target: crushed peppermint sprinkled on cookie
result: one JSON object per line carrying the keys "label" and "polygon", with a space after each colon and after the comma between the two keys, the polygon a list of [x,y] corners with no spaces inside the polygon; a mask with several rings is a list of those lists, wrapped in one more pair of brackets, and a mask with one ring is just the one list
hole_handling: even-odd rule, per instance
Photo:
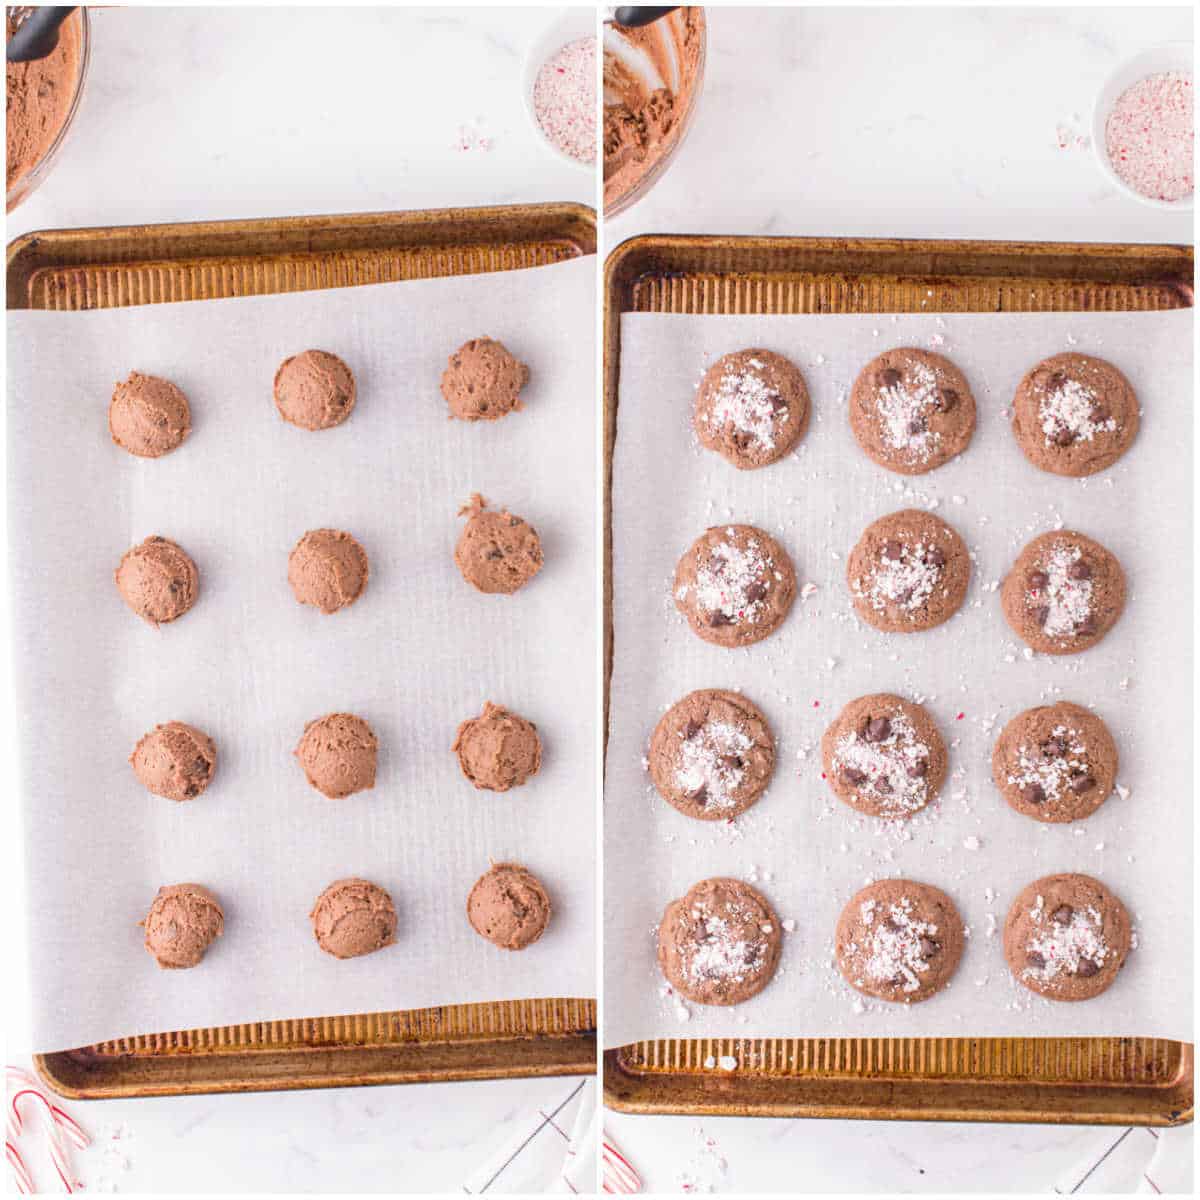
{"label": "crushed peppermint sprinkled on cookie", "polygon": [[772,562],[757,539],[747,538],[742,546],[729,539],[713,545],[710,557],[697,569],[693,586],[696,600],[701,610],[725,624],[735,624],[756,619],[763,606],[763,600],[777,575],[772,570]]}
{"label": "crushed peppermint sprinkled on cookie", "polygon": [[1039,404],[1039,422],[1047,447],[1062,447],[1078,441],[1091,441],[1100,433],[1113,433],[1118,429],[1117,423],[1099,401],[1095,392],[1080,381],[1064,377],[1060,373],[1057,381],[1052,381],[1043,392]]}
{"label": "crushed peppermint sprinkled on cookie", "polygon": [[1026,942],[1026,964],[1023,974],[1045,983],[1063,975],[1087,977],[1097,974],[1111,951],[1103,932],[1102,914],[1094,907],[1076,908],[1066,904],[1057,905],[1052,912],[1047,912],[1044,898],[1040,893],[1029,915],[1036,928],[1036,934]]}
{"label": "crushed peppermint sprinkled on cookie", "polygon": [[905,992],[916,992],[921,986],[920,976],[929,971],[931,959],[939,947],[937,940],[938,927],[935,923],[918,920],[913,903],[909,897],[904,896],[884,908],[875,899],[869,899],[860,904],[860,919],[868,931],[865,945],[853,944],[848,948],[855,963],[868,978],[878,983],[891,983]]}
{"label": "crushed peppermint sprinkled on cookie", "polygon": [[[706,906],[693,905],[691,915],[696,936],[694,943],[686,948],[683,955],[686,974],[695,983],[718,980],[733,982],[743,982],[760,971],[767,957],[768,944],[765,937],[745,937],[746,927],[743,921],[733,922],[708,910]],[[747,909],[739,913],[735,905],[732,915],[749,918],[754,915]]]}
{"label": "crushed peppermint sprinkled on cookie", "polygon": [[834,756],[835,767],[842,779],[858,791],[868,794],[879,806],[884,817],[906,816],[924,808],[929,802],[928,772],[931,755],[930,749],[918,735],[906,713],[898,712],[889,717],[878,717],[871,720],[860,730],[852,730],[837,740]]}
{"label": "crushed peppermint sprinkled on cookie", "polygon": [[892,449],[906,452],[915,461],[926,462],[934,455],[942,436],[929,426],[929,416],[940,405],[937,374],[926,363],[916,360],[910,363],[905,375],[893,368],[884,369],[877,377],[875,399],[882,437],[886,445]]}
{"label": "crushed peppermint sprinkled on cookie", "polygon": [[760,359],[752,358],[746,361],[746,369],[740,370],[728,365],[721,375],[709,408],[701,415],[704,422],[715,429],[731,426],[735,437],[764,450],[775,450],[777,424],[788,417],[788,405],[778,390],[769,384],[762,374],[767,365]]}
{"label": "crushed peppermint sprinkled on cookie", "polygon": [[735,794],[744,777],[744,757],[752,748],[755,742],[743,730],[726,721],[709,721],[698,730],[682,729],[679,734],[680,744],[674,778],[676,786],[691,799],[707,808],[730,809],[737,805]]}
{"label": "crushed peppermint sprinkled on cookie", "polygon": [[1092,599],[1093,587],[1090,567],[1083,561],[1081,550],[1067,542],[1058,542],[1052,546],[1042,568],[1031,571],[1026,578],[1026,605],[1033,612],[1047,637],[1062,638],[1089,631],[1092,622]]}
{"label": "crushed peppermint sprinkled on cookie", "polygon": [[1029,803],[1043,804],[1050,808],[1059,807],[1070,792],[1096,786],[1087,758],[1087,748],[1078,729],[1059,723],[1053,729],[1050,737],[1038,743],[1024,742],[1019,746],[1015,766],[1007,775],[1008,782],[1017,787]]}
{"label": "crushed peppermint sprinkled on cookie", "polygon": [[854,592],[880,612],[893,605],[914,614],[928,601],[941,581],[946,555],[937,547],[922,540],[912,545],[893,541],[886,544],[870,575],[854,580]]}

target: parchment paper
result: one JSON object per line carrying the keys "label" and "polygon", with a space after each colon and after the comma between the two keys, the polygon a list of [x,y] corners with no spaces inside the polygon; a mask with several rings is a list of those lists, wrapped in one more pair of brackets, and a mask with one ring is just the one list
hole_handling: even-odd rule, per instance
{"label": "parchment paper", "polygon": [[[35,1049],[48,1050],[146,1031],[522,997],[594,995],[594,429],[594,259],[486,276],[74,314],[9,313],[9,485],[22,793],[27,825]],[[462,580],[451,558],[471,491],[528,518],[543,538],[546,568],[513,597],[479,595]],[[542,773],[507,795],[473,790],[449,749],[459,723],[489,699],[506,704],[538,724],[546,746]],[[532,368],[523,411],[486,426],[451,422],[437,386],[448,355],[470,336],[496,336]],[[547,936],[521,954],[501,951],[478,937],[465,921],[466,894],[490,858],[521,860],[546,882],[555,910]],[[135,368],[176,380],[192,401],[194,432],[180,450],[158,461],[137,460],[110,444],[106,414],[113,383]],[[196,558],[202,580],[196,608],[158,631],[137,619],[119,599],[112,573],[125,548],[155,532],[175,539]],[[389,889],[400,913],[398,944],[373,955],[341,962],[318,950],[307,917],[314,898],[332,880],[357,873]],[[376,789],[330,802],[309,787],[292,753],[307,720],[341,709],[366,716],[382,743]],[[161,883],[205,882],[224,902],[227,932],[195,970],[162,972],[143,948],[139,923]],[[286,579],[288,553],[305,530],[324,525],[350,530],[370,554],[370,585],[356,605],[331,617],[295,603]],[[340,354],[357,374],[359,403],[348,423],[314,434],[284,424],[272,404],[272,377],[283,358],[313,345]],[[179,805],[144,792],[126,760],[141,734],[170,718],[197,724],[218,742],[218,773],[204,796]]]}
{"label": "parchment paper", "polygon": [[[1191,312],[1161,314],[728,317],[636,314],[622,319],[620,395],[613,484],[615,661],[606,778],[606,1045],[664,1036],[809,1036],[1100,1035],[1191,1036],[1192,923],[1192,473]],[[699,686],[741,689],[764,710],[778,739],[778,771],[764,798],[733,824],[690,821],[657,797],[643,763],[649,736],[664,708]],[[1110,992],[1085,1004],[1054,1004],[1015,984],[1004,962],[1000,933],[1010,902],[1027,882],[1061,870],[1093,873],[1124,899],[1134,918],[1139,943]],[[952,987],[910,1008],[865,999],[846,985],[833,967],[832,934],[841,907],[866,881],[889,876],[928,881],[951,893],[971,931],[967,949]],[[667,996],[655,960],[655,927],[666,904],[699,879],[730,874],[756,883],[795,930],[785,936],[780,972],[758,997],[733,1009],[705,1008]],[[1029,465],[1012,438],[1007,410],[1020,375],[1041,358],[1069,348],[1110,358],[1127,374],[1141,398],[1145,417],[1136,444],[1118,465],[1084,482],[1044,474]],[[933,473],[905,479],[874,465],[858,448],[849,427],[846,395],[861,366],[885,349],[906,344],[932,348],[951,357],[965,372],[978,402],[978,428],[968,452]],[[933,811],[898,825],[861,817],[834,797],[821,777],[819,737],[846,701],[877,690],[923,699],[949,743],[951,775]],[[1123,561],[1130,583],[1128,610],[1104,643],[1076,657],[1027,659],[1002,616],[997,585],[1026,541],[1061,522],[1096,537]],[[893,510],[934,505],[976,553],[968,602],[949,623],[923,634],[887,636],[853,619],[844,573],[847,554],[868,522]],[[1056,698],[1095,705],[1119,742],[1121,788],[1091,819],[1068,825],[1046,826],[1010,811],[990,781],[990,751],[1004,724],[1018,711]],[[780,538],[812,592],[774,635],[753,647],[726,651],[693,636],[668,595],[677,558],[706,527],[727,521],[757,524]],[[763,470],[741,472],[698,445],[689,425],[695,385],[717,356],[749,345],[774,349],[802,366],[815,416],[797,454]]]}

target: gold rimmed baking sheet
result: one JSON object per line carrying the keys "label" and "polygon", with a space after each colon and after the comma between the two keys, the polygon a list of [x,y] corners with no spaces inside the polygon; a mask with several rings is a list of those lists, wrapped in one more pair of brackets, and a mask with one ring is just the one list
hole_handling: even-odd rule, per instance
{"label": "gold rimmed baking sheet", "polygon": [[[765,1039],[657,1039],[606,1050],[603,1071],[606,1104],[625,1112],[1060,1123],[1173,1125],[1192,1120],[1194,1046],[1154,1038],[777,1038]],[[612,455],[619,424],[620,317],[625,312],[724,314],[1161,311],[1193,305],[1193,251],[1182,246],[1019,243],[951,241],[726,237],[649,235],[627,241],[612,252],[605,265],[604,361],[605,513],[605,739],[614,648],[612,616]]]}
{"label": "gold rimmed baking sheet", "polygon": [[[574,204],[538,205],[37,232],[18,238],[8,248],[7,307],[68,311],[186,300],[256,295],[491,272],[545,265],[595,253],[596,230],[593,210]],[[590,998],[557,998],[456,1005],[417,1010],[246,1024],[139,1036],[36,1057],[37,1070],[55,1091],[73,1098],[162,1095],[592,1073],[596,1066],[596,1002]]]}

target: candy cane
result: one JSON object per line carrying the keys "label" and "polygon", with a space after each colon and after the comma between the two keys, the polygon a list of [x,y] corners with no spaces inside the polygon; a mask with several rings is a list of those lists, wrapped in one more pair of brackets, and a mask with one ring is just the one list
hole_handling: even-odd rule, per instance
{"label": "candy cane", "polygon": [[18,1191],[23,1194],[33,1194],[35,1189],[32,1178],[19,1152],[11,1141],[6,1141],[6,1157],[14,1174]]}
{"label": "candy cane", "polygon": [[603,1180],[603,1190],[608,1193],[632,1194],[641,1191],[641,1179],[633,1167],[605,1134],[602,1146]]}
{"label": "candy cane", "polygon": [[10,1099],[9,1128],[14,1128],[19,1136],[23,1131],[23,1123],[17,1102],[26,1095],[36,1098],[45,1109],[55,1132],[62,1131],[75,1146],[80,1149],[86,1148],[91,1142],[89,1135],[60,1107],[52,1102],[41,1089],[35,1086],[29,1086],[16,1091]]}

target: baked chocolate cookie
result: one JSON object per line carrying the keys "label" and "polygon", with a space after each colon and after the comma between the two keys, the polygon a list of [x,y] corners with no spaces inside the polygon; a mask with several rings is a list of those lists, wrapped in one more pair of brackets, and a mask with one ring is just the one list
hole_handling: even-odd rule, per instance
{"label": "baked chocolate cookie", "polygon": [[994,748],[992,758],[993,779],[1009,805],[1018,812],[1047,823],[1064,823],[1088,817],[1104,803],[1114,785],[1119,763],[1118,750],[1104,721],[1090,710],[1064,700],[1052,705],[1035,707],[1019,713],[1004,728]]}
{"label": "baked chocolate cookie", "polygon": [[924,708],[895,695],[883,693],[860,697],[847,704],[822,736],[821,746],[824,776],[835,794],[844,802],[864,814],[889,819],[906,819],[923,809],[938,795],[947,773],[947,750],[937,728]]}
{"label": "baked chocolate cookie", "polygon": [[785,357],[764,349],[749,349],[730,353],[717,360],[704,375],[697,392],[693,418],[695,431],[702,445],[718,453],[740,469],[753,469],[774,463],[789,453],[806,431],[811,410],[807,386],[800,370]]}
{"label": "baked chocolate cookie", "polygon": [[731,1006],[755,996],[769,983],[776,970],[781,952],[782,928],[768,900],[753,887],[737,879],[718,877],[697,882],[685,895],[667,906],[658,930],[658,961],[665,977],[675,990],[695,1004]]}
{"label": "baked chocolate cookie", "polygon": [[1004,921],[1003,941],[1005,956],[1014,977],[1027,988],[1050,999],[1068,1001],[1087,1000],[1108,990],[1123,965],[1132,942],[1131,920],[1122,902],[1099,881],[1083,874],[1060,874],[1043,877],[1021,890]]}
{"label": "baked chocolate cookie", "polygon": [[526,520],[505,510],[488,510],[486,500],[476,492],[468,504],[459,510],[459,516],[467,515],[468,519],[454,551],[454,559],[466,581],[479,591],[488,594],[512,594],[529,582],[543,567],[543,552],[537,532]]}
{"label": "baked chocolate cookie", "polygon": [[705,821],[733,818],[753,805],[767,788],[775,767],[775,742],[765,717],[753,703],[737,692],[704,688],[690,693],[667,710],[652,733],[649,752],[649,772],[660,795],[685,815]]}
{"label": "baked chocolate cookie", "polygon": [[751,525],[713,526],[698,538],[680,559],[675,573],[673,592],[677,609],[686,617],[693,631],[705,641],[727,647],[750,645],[767,637],[783,622],[791,608],[796,592],[796,575],[788,554],[772,536]]}
{"label": "baked chocolate cookie", "polygon": [[835,957],[841,974],[852,987],[867,995],[887,1001],[907,1004],[925,1000],[947,986],[957,969],[964,949],[965,934],[962,920],[951,898],[934,886],[903,879],[878,880],[859,891],[844,908],[838,920],[835,937]]}
{"label": "baked chocolate cookie", "polygon": [[858,376],[851,391],[849,408],[851,429],[865,453],[878,464],[897,473],[911,475],[929,472],[967,449],[975,428],[976,404],[963,373],[944,356],[916,348],[899,348],[886,351],[867,364]]}
{"label": "baked chocolate cookie", "polygon": [[1091,356],[1067,351],[1037,363],[1020,381],[1014,398],[1012,428],[1019,446],[1031,463],[1045,471],[1072,477],[1088,476],[1111,466],[1126,452],[1136,436],[1140,421],[1138,398],[1126,377],[1113,364]]}
{"label": "baked chocolate cookie", "polygon": [[971,561],[964,541],[949,525],[927,511],[909,509],[890,514],[869,524],[848,557],[847,578],[856,612],[865,621],[883,632],[911,633],[930,629],[946,621],[960,608],[965,598],[971,574]]}
{"label": "baked chocolate cookie", "polygon": [[1070,654],[1080,652],[1099,642],[1114,625],[1124,609],[1126,589],[1125,577],[1119,561],[1103,546],[1080,533],[1064,529],[1039,535],[1023,548],[1001,588],[1002,611],[1015,633],[1036,651],[1051,654]]}

